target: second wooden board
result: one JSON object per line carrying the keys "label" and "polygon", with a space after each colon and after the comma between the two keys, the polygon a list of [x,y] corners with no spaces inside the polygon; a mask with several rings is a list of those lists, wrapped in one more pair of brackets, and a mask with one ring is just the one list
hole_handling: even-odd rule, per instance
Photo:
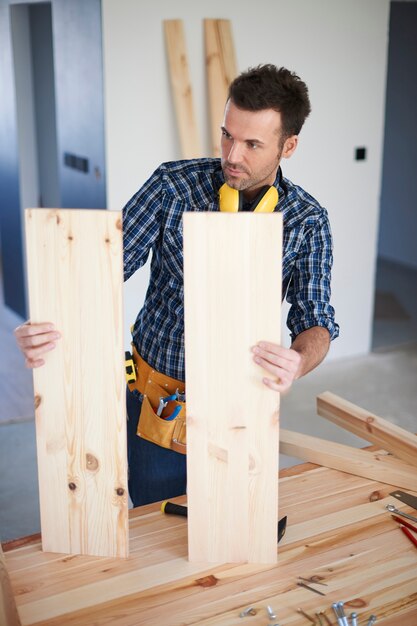
{"label": "second wooden board", "polygon": [[277,561],[277,548],[279,395],[267,388],[262,382],[263,371],[253,362],[251,347],[262,340],[280,343],[282,216],[278,213],[268,214],[199,213],[184,213],[185,352],[186,356],[187,417],[187,473],[189,557],[191,561],[268,563]]}

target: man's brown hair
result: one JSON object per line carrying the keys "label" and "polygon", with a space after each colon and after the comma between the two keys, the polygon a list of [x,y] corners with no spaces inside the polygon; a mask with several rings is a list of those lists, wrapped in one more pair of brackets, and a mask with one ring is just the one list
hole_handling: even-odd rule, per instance
{"label": "man's brown hair", "polygon": [[239,108],[250,111],[258,111],[266,109],[273,109],[281,114],[283,135],[282,139],[299,134],[304,123],[311,110],[307,86],[296,74],[283,67],[279,68],[271,64],[264,64],[247,70],[238,76],[229,86],[228,98]]}

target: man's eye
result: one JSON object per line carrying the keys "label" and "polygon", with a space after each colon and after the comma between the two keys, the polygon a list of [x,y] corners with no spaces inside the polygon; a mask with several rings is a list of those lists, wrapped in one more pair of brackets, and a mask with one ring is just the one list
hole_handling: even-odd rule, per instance
{"label": "man's eye", "polygon": [[248,144],[251,149],[255,149],[258,148],[258,144],[254,142],[248,142]]}
{"label": "man's eye", "polygon": [[227,138],[230,139],[231,137],[231,136],[227,131],[223,129],[222,131],[222,135]]}

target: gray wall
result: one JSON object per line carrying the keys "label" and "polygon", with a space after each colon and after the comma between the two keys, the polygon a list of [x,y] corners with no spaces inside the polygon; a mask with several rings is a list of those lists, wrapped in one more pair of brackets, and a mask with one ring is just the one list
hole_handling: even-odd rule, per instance
{"label": "gray wall", "polygon": [[[43,206],[78,208],[106,208],[102,54],[101,37],[101,0],[53,0],[49,3],[23,2],[19,0],[0,0],[0,39],[1,43],[0,70],[1,92],[0,105],[0,227],[4,298],[6,305],[25,317],[27,313],[24,273],[24,256],[22,244],[22,215],[27,201],[36,206],[40,199]],[[32,89],[22,81],[24,76],[32,76]],[[33,145],[34,140],[37,145],[30,155],[26,154],[26,146]],[[29,63],[31,67],[17,67],[14,63]],[[22,101],[30,93],[33,101],[28,103]],[[23,38],[29,32],[31,39],[30,45]],[[10,11],[14,10],[12,32]],[[70,155],[70,161],[65,160],[64,154]],[[69,167],[68,162],[79,168]],[[16,103],[16,89],[19,97]],[[32,121],[36,128],[30,128]]]}
{"label": "gray wall", "polygon": [[379,255],[393,261],[417,268],[417,69],[417,2],[391,2],[386,108],[384,152],[379,239]]}

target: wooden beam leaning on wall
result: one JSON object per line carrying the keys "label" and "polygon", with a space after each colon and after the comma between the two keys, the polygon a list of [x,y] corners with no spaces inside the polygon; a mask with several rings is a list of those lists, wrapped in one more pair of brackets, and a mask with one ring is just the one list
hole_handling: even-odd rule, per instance
{"label": "wooden beam leaning on wall", "polygon": [[262,383],[262,371],[253,361],[250,348],[263,339],[280,343],[282,215],[278,213],[266,214],[240,213],[195,212],[184,214],[184,256],[185,346],[187,408],[187,484],[189,561],[275,563],[277,555],[279,396]]}
{"label": "wooden beam leaning on wall", "polygon": [[237,66],[230,20],[214,19],[204,19],[206,66],[209,100],[210,123],[212,146],[212,156],[216,157],[220,156],[220,146],[221,128],[226,100],[229,86],[237,74]]}
{"label": "wooden beam leaning on wall", "polygon": [[362,438],[378,446],[415,467],[417,466],[417,436],[394,424],[365,410],[358,406],[330,392],[324,392],[317,397],[317,413],[321,416]]}
{"label": "wooden beam leaning on wall", "polygon": [[194,109],[192,90],[187,57],[185,37],[182,20],[165,20],[164,25],[165,39],[169,65],[170,79],[175,108],[177,124],[181,147],[182,158],[189,159],[203,156],[202,155],[199,136]]}
{"label": "wooden beam leaning on wall", "polygon": [[2,548],[0,543],[0,622],[1,626],[21,626],[21,623],[17,609],[15,600],[6,565],[6,563]]}
{"label": "wooden beam leaning on wall", "polygon": [[29,209],[25,212],[30,314],[31,322],[52,322],[61,335],[54,350],[47,354],[43,366],[34,370],[35,409],[42,541],[43,551],[100,556],[128,556],[128,510],[122,288],[122,229],[121,212],[93,210]]}
{"label": "wooden beam leaning on wall", "polygon": [[417,487],[416,474],[414,467],[381,451],[371,451],[359,449],[304,434],[280,429],[280,453],[341,471],[398,487],[415,491]]}

